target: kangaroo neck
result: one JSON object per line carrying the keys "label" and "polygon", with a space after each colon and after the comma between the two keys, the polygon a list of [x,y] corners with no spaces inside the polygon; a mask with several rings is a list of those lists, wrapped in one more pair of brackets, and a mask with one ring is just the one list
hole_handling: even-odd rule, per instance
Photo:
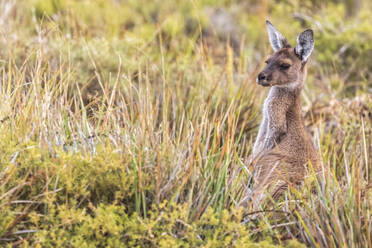
{"label": "kangaroo neck", "polygon": [[301,96],[301,94],[303,86],[302,81],[298,86],[294,88],[293,87],[273,86],[270,90],[268,99],[273,97],[282,99],[280,101],[286,102],[286,103],[288,107],[287,111],[288,111],[294,120],[300,120],[302,115]]}
{"label": "kangaroo neck", "polygon": [[280,95],[286,96],[290,96],[291,98],[298,99],[300,98],[301,93],[303,86],[302,82],[298,83],[297,83],[296,87],[276,86],[271,87],[270,92]]}

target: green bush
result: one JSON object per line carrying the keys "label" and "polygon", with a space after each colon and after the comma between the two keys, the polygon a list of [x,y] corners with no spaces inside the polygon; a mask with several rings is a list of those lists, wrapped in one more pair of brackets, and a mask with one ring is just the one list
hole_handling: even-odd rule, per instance
{"label": "green bush", "polygon": [[[256,247],[371,247],[371,222],[369,217],[372,204],[370,181],[372,173],[370,157],[372,153],[371,110],[371,30],[370,17],[372,10],[369,1],[320,1],[160,0],[98,1],[78,0],[25,0],[1,2],[0,32],[4,34],[0,54],[0,246],[47,247]],[[305,28],[314,28],[316,45],[309,64],[308,78],[303,93],[304,118],[326,166],[332,168],[328,184],[316,186],[306,183],[298,190],[291,188],[279,202],[263,205],[263,212],[252,212],[250,204],[244,209],[235,209],[250,189],[252,168],[247,163],[258,127],[265,90],[255,84],[255,78],[267,55],[271,53],[264,22],[268,17],[294,46],[296,36]]]}

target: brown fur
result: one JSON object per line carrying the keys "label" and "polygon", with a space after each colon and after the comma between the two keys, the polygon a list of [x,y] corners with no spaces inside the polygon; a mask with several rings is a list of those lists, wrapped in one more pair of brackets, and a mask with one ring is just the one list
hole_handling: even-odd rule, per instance
{"label": "brown fur", "polygon": [[253,201],[257,207],[260,202],[268,192],[274,199],[279,197],[289,184],[296,184],[302,181],[309,170],[309,161],[317,173],[320,169],[320,158],[313,144],[310,134],[307,132],[303,122],[300,96],[306,76],[307,55],[305,62],[296,52],[296,48],[291,48],[284,38],[282,41],[282,48],[278,49],[266,62],[267,64],[258,77],[258,84],[271,87],[269,94],[264,104],[263,111],[263,117],[258,136],[253,149],[253,156],[256,161],[255,166],[255,180],[253,190]]}

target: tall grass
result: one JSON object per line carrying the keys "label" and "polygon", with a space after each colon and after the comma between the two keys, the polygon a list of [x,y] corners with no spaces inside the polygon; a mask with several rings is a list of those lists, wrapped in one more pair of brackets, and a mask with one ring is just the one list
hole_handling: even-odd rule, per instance
{"label": "tall grass", "polygon": [[[261,44],[267,37],[259,22],[268,12],[267,6],[253,6],[261,11],[257,16],[247,16],[236,10],[242,4],[237,1],[220,1],[214,5],[207,1],[181,1],[175,6],[172,1],[150,3],[131,1],[127,3],[92,1],[2,1],[2,41],[0,67],[0,126],[0,244],[11,246],[170,246],[254,246],[254,241],[263,246],[300,246],[292,239],[313,247],[371,247],[372,222],[370,216],[372,202],[371,179],[371,100],[367,80],[356,81],[349,98],[332,94],[332,85],[319,87],[319,79],[327,78],[344,90],[350,87],[347,81],[332,70],[311,69],[304,93],[305,120],[326,166],[332,171],[321,183],[315,185],[305,182],[302,188],[291,188],[279,202],[263,206],[260,212],[252,212],[251,208],[237,209],[237,204],[249,194],[252,168],[248,166],[248,159],[260,119],[260,111],[265,92],[255,84],[255,78],[267,49]],[[213,30],[208,25],[208,12],[217,5],[249,20],[245,23],[252,38],[243,40],[238,48],[231,43],[230,36],[223,38],[217,29]],[[271,12],[274,18],[281,15],[283,4]],[[315,60],[310,68],[325,60]],[[255,30],[263,36],[255,39]]]}

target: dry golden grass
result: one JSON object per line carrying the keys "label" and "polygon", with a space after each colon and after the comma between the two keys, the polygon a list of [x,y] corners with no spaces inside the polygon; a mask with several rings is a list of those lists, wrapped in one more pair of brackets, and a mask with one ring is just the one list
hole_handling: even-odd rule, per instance
{"label": "dry golden grass", "polygon": [[[365,12],[371,13],[372,9],[367,6],[340,24],[346,6],[320,3],[307,4],[300,13],[299,2],[281,3],[242,3],[235,1],[179,1],[177,5],[172,1],[99,1],[50,0],[46,1],[1,1],[0,94],[0,244],[6,246],[80,246],[221,247],[300,246],[293,239],[312,247],[372,247],[371,233],[372,179],[371,88],[367,59],[358,57],[358,53],[367,52],[372,40],[368,33],[372,28],[365,20]],[[303,98],[305,120],[326,166],[332,170],[326,184],[316,184],[315,191],[308,182],[300,189],[291,188],[279,202],[262,206],[263,211],[252,213],[250,208],[236,210],[236,205],[250,191],[251,169],[246,164],[258,128],[265,91],[255,84],[255,78],[265,55],[270,52],[263,21],[269,15],[288,36],[302,29],[301,23],[314,26],[317,42]],[[336,36],[332,32],[342,24],[347,31]],[[225,29],[234,18],[240,23],[233,29]],[[288,20],[280,21],[282,15],[288,15]],[[342,41],[351,48],[341,48]],[[293,12],[298,21],[290,17]],[[335,48],[340,54],[331,53]]]}

